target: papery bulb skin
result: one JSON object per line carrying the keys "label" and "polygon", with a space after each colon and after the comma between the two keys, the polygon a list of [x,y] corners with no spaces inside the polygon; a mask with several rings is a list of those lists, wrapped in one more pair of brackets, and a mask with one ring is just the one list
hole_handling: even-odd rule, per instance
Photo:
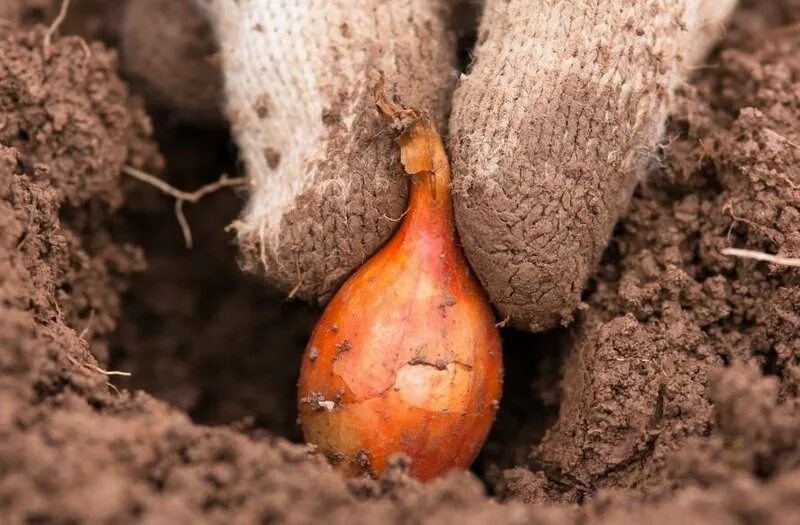
{"label": "papery bulb skin", "polygon": [[381,475],[392,455],[403,454],[410,460],[409,473],[421,480],[429,480],[451,469],[466,469],[478,454],[496,414],[502,389],[502,362],[500,338],[488,300],[461,252],[454,224],[449,185],[450,173],[442,142],[431,119],[384,101],[383,114],[404,122],[405,131],[399,138],[403,163],[411,178],[410,203],[401,225],[386,245],[349,278],[329,303],[312,334],[303,359],[299,383],[299,414],[306,440],[319,448],[335,466],[349,475]]}

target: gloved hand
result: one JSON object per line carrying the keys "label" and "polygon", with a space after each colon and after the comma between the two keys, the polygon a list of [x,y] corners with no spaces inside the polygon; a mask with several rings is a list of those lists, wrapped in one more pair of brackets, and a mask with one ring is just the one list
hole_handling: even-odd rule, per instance
{"label": "gloved hand", "polygon": [[249,268],[260,268],[270,281],[307,299],[324,299],[389,236],[405,208],[406,183],[390,136],[375,111],[369,90],[376,71],[384,72],[388,87],[405,105],[429,110],[449,134],[457,223],[465,253],[502,317],[507,315],[519,326],[538,331],[569,321],[615,224],[660,141],[672,93],[714,41],[735,0],[596,0],[589,2],[545,0],[485,0],[471,66],[459,79],[450,21],[460,2],[441,0],[354,1],[348,0],[195,0],[208,11],[220,47],[228,116],[253,186],[239,229],[239,239]]}

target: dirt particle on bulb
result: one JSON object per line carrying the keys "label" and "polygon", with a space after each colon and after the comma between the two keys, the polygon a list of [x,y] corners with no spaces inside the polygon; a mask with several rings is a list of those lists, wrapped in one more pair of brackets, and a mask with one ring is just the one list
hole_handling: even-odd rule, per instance
{"label": "dirt particle on bulb", "polygon": [[351,351],[352,345],[349,340],[346,339],[340,343],[336,345],[336,355],[334,359],[340,358],[341,354]]}
{"label": "dirt particle on bulb", "polygon": [[312,392],[311,394],[301,399],[301,403],[307,404],[312,411],[321,411],[332,412],[336,407],[336,401],[326,399],[325,395],[320,392]]}

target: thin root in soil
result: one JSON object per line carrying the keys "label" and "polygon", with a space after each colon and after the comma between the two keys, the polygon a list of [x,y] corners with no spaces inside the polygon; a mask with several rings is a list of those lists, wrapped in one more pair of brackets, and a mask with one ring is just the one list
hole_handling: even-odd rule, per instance
{"label": "thin root in soil", "polygon": [[175,213],[188,249],[193,247],[193,240],[191,230],[183,211],[184,202],[195,203],[205,196],[227,187],[234,187],[246,185],[248,180],[244,177],[229,178],[225,173],[216,181],[203,186],[191,192],[187,192],[176,188],[162,180],[152,175],[130,166],[123,166],[122,172],[146,183],[175,198]]}

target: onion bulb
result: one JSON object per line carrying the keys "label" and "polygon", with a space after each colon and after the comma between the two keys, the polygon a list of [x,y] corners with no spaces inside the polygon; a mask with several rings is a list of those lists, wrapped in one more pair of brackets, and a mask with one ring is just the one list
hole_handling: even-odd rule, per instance
{"label": "onion bulb", "polygon": [[378,111],[399,132],[400,160],[410,178],[410,202],[401,224],[389,241],[348,279],[331,300],[314,329],[303,358],[299,383],[299,414],[305,438],[327,456],[331,463],[348,475],[381,475],[394,457],[405,456],[410,474],[426,481],[449,470],[467,468],[476,457],[488,433],[498,408],[502,382],[502,360],[500,339],[492,311],[484,293],[461,251],[454,223],[448,159],[432,118],[422,112],[403,108],[386,98],[379,87],[375,88]]}

